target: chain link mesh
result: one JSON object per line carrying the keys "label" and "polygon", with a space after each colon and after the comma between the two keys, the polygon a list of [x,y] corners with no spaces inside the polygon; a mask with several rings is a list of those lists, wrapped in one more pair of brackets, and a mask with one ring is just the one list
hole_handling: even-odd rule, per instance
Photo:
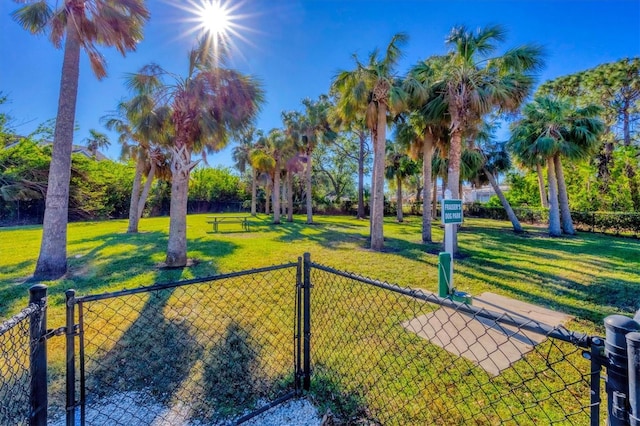
{"label": "chain link mesh", "polygon": [[18,314],[0,325],[0,371],[1,375],[0,386],[0,425],[28,425],[31,410],[30,401],[30,383],[31,379],[30,364],[30,351],[33,344],[30,334],[30,321],[32,317],[37,324],[42,310],[39,305],[31,304]]}
{"label": "chain link mesh", "polygon": [[525,330],[454,309],[375,286],[349,274],[338,275],[325,267],[311,271],[312,369],[311,390],[319,404],[331,410],[338,424],[431,425],[474,424],[481,425],[590,424],[590,365],[577,345],[545,336],[537,336]]}
{"label": "chain link mesh", "polygon": [[188,285],[159,289],[96,300],[78,301],[81,329],[81,345],[84,351],[85,403],[86,425],[145,424],[161,425],[184,424],[226,424],[291,391],[295,380],[294,337],[296,290],[296,267],[291,265],[285,268]]}

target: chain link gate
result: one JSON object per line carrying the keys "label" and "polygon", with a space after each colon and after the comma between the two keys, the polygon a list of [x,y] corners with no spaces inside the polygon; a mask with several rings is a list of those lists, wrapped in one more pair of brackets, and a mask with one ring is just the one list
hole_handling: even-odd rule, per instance
{"label": "chain link gate", "polygon": [[74,330],[67,339],[67,425],[138,424],[240,424],[273,406],[292,398],[298,393],[297,311],[301,265],[297,262],[243,272],[95,295],[78,296],[72,291],[67,292],[67,330]]}

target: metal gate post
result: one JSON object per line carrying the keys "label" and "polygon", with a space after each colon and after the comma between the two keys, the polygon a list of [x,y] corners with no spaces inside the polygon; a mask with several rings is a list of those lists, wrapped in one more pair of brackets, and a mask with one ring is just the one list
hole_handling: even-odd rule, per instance
{"label": "metal gate post", "polygon": [[30,356],[30,399],[31,411],[29,421],[29,426],[46,426],[47,422],[47,409],[48,405],[47,384],[47,351],[46,347],[47,319],[46,311],[47,301],[47,287],[42,284],[37,284],[29,288],[30,298],[29,303],[38,305],[40,308],[39,315],[30,315],[30,326],[29,324],[31,345]]}
{"label": "metal gate post", "polygon": [[304,342],[304,365],[303,388],[306,392],[310,389],[311,369],[310,341],[311,335],[310,303],[311,283],[311,268],[310,253],[304,253],[304,266],[303,289],[303,328]]}
{"label": "metal gate post", "polygon": [[66,426],[75,426],[75,407],[76,403],[75,390],[76,386],[75,379],[75,290],[71,289],[65,291],[66,301],[66,389]]}
{"label": "metal gate post", "polygon": [[591,350],[588,357],[591,362],[590,387],[591,388],[590,407],[590,426],[599,426],[600,422],[600,412],[601,398],[600,393],[601,387],[600,383],[602,366],[606,361],[604,357],[605,348],[604,347],[604,341],[598,337],[593,337],[591,340]]}
{"label": "metal gate post", "polygon": [[295,379],[294,384],[296,395],[300,395],[301,381],[303,373],[302,366],[302,338],[301,340],[302,332],[302,294],[303,282],[302,278],[303,272],[302,273],[303,268],[302,257],[298,257],[298,260],[296,272],[296,307],[295,318],[296,316],[295,335]]}
{"label": "metal gate post", "polygon": [[640,333],[636,332],[632,332],[626,335],[628,358],[629,395],[630,410],[629,417],[631,426],[640,426]]}

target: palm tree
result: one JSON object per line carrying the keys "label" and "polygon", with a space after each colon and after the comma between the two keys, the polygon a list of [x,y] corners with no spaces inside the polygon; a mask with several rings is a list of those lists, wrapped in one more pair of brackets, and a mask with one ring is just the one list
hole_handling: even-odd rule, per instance
{"label": "palm tree", "polygon": [[439,80],[442,75],[442,71],[446,57],[434,56],[419,62],[411,68],[403,83],[409,96],[408,101],[410,113],[404,133],[404,137],[411,146],[411,152],[416,156],[422,151],[422,159],[424,183],[423,188],[423,211],[422,240],[424,244],[432,242],[431,223],[436,211],[435,198],[435,187],[432,195],[432,185],[436,187],[436,178],[432,183],[434,154],[437,147],[443,147],[448,144],[449,117],[446,113],[446,104],[439,101],[438,94],[442,89],[442,84]]}
{"label": "palm tree", "polygon": [[[366,109],[361,108],[358,104],[357,93],[350,87],[346,85],[340,85],[337,78],[332,82],[331,93],[336,97],[335,106],[330,115],[330,121],[332,126],[336,129],[353,133],[357,135],[359,140],[359,149],[356,157],[358,164],[358,204],[356,217],[359,219],[365,219],[364,187],[365,160],[370,153],[370,149],[367,143],[367,139],[370,132],[367,127],[366,116]],[[345,152],[346,156],[351,154]]]}
{"label": "palm tree", "polygon": [[273,183],[272,202],[274,215],[273,216],[273,224],[280,224],[281,204],[281,174],[286,162],[285,155],[287,140],[284,133],[279,129],[272,129],[266,137],[266,151],[274,160],[272,169],[271,170],[271,179]]}
{"label": "palm tree", "polygon": [[397,206],[397,222],[403,222],[403,211],[402,184],[404,180],[410,176],[417,174],[420,170],[418,163],[412,160],[407,153],[407,147],[397,142],[387,141],[386,149],[387,155],[385,173],[385,177],[390,180],[395,178]]}
{"label": "palm tree", "polygon": [[361,62],[354,55],[356,70],[340,72],[334,81],[333,86],[338,93],[349,93],[353,96],[352,107],[364,113],[367,125],[371,131],[374,148],[374,160],[372,178],[372,186],[373,200],[371,206],[371,250],[381,251],[384,246],[383,224],[384,214],[384,179],[385,157],[386,131],[388,115],[391,111],[398,112],[404,109],[406,94],[399,85],[395,73],[395,69],[401,56],[401,46],[406,43],[408,37],[401,32],[393,36],[383,56],[376,50],[369,55],[369,62],[365,64]]}
{"label": "palm tree", "polygon": [[591,154],[598,144],[600,135],[604,129],[604,125],[598,117],[601,108],[592,105],[581,108],[574,108],[569,102],[551,97],[538,97],[524,107],[522,119],[514,124],[510,144],[511,149],[521,158],[544,157],[547,161],[550,212],[549,217],[549,232],[551,236],[560,236],[562,232],[571,235],[575,233],[571,217],[562,163],[562,157],[572,160],[583,158]]}
{"label": "palm tree", "polygon": [[81,47],[87,52],[94,74],[100,79],[106,76],[106,63],[96,45],[113,46],[123,55],[130,50],[135,50],[136,45],[142,38],[142,26],[150,15],[143,0],[112,1],[102,0],[70,0],[52,5],[43,0],[29,2],[12,13],[12,17],[24,28],[34,34],[48,33],[55,47],[60,47],[64,38],[64,51],[58,107],[53,141],[52,158],[49,174],[41,247],[34,275],[35,279],[57,279],[67,272],[67,231],[69,188],[71,169],[71,160]]}
{"label": "palm tree", "polygon": [[192,161],[192,153],[214,152],[223,148],[227,143],[231,134],[237,133],[248,127],[256,115],[263,100],[263,92],[257,81],[232,69],[224,68],[224,52],[217,54],[211,47],[220,45],[204,37],[189,55],[189,64],[187,78],[176,78],[175,85],[168,87],[170,98],[174,136],[171,165],[172,181],[169,236],[166,259],[166,267],[184,267],[187,263],[186,221],[188,186],[190,172],[197,163]]}
{"label": "palm tree", "polygon": [[313,224],[312,201],[312,154],[317,145],[327,139],[332,139],[334,134],[329,125],[329,116],[332,106],[329,98],[325,95],[321,95],[316,101],[307,98],[302,101],[305,111],[304,113],[294,112],[283,112],[282,118],[285,125],[287,136],[295,141],[301,152],[304,156],[305,168],[305,191],[307,218],[307,224]]}
{"label": "palm tree", "polygon": [[[159,171],[164,177],[169,173],[166,166],[167,158],[161,147],[170,145],[172,134],[169,121],[171,110],[162,103],[162,82],[161,77],[164,71],[157,65],[151,64],[143,67],[138,72],[127,76],[126,84],[133,93],[133,98],[119,103],[114,113],[106,116],[102,119],[107,128],[120,134],[119,141],[122,146],[121,159],[135,159],[136,165],[132,189],[127,233],[137,233],[140,220],[154,179]],[[146,174],[146,181],[142,187],[142,175]]]}
{"label": "palm tree", "polygon": [[97,153],[98,149],[103,149],[110,146],[110,142],[106,134],[100,132],[94,129],[90,129],[89,132],[90,135],[85,140],[87,148],[95,160]]}
{"label": "palm tree", "polygon": [[251,215],[256,217],[256,204],[257,182],[257,174],[256,170],[251,163],[251,155],[255,147],[256,140],[263,136],[261,130],[257,130],[252,126],[239,134],[238,145],[232,150],[232,157],[236,167],[241,173],[245,173],[247,168],[251,168],[252,189],[251,190]]}
{"label": "palm tree", "polygon": [[[498,46],[505,38],[505,30],[499,26],[490,26],[473,32],[462,26],[453,28],[446,40],[451,49],[443,68],[440,83],[440,101],[446,104],[450,120],[450,130],[451,138],[449,154],[448,185],[453,198],[460,198],[460,168],[463,137],[481,121],[482,117],[491,112],[515,112],[531,91],[534,81],[533,73],[542,66],[542,49],[534,45],[526,45],[508,50],[500,56],[494,56]],[[453,247],[457,247],[456,240]]]}
{"label": "palm tree", "polygon": [[499,173],[503,173],[511,168],[511,164],[510,157],[506,148],[506,142],[497,142],[493,140],[495,128],[488,123],[484,123],[481,130],[476,136],[474,146],[482,156],[482,164],[475,180],[482,184],[489,182],[500,201],[511,223],[515,233],[523,233],[524,231],[510,204],[499,186],[496,177]]}

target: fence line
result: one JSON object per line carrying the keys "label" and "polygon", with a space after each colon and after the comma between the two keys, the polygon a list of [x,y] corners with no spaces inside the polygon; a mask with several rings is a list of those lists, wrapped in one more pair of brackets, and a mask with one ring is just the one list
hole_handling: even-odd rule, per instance
{"label": "fence line", "polygon": [[[53,378],[55,388],[67,390],[52,397],[50,425],[103,424],[217,424],[221,422],[241,423],[306,391],[323,412],[337,423],[398,425],[447,424],[600,424],[606,420],[616,426],[638,417],[638,371],[631,366],[640,358],[640,320],[614,315],[605,319],[606,340],[543,323],[515,314],[499,313],[439,297],[434,294],[356,275],[313,262],[307,254],[296,262],[221,275],[98,294],[76,296],[73,290],[66,291],[67,324],[61,328],[46,330],[46,286],[32,286],[29,306],[0,326],[0,424],[45,425],[48,417],[46,339],[65,334],[67,342],[67,378]],[[607,367],[607,410],[600,410],[603,391],[600,381],[601,367]],[[66,408],[66,414],[54,411],[56,406]],[[629,343],[629,357],[623,343]]]}

